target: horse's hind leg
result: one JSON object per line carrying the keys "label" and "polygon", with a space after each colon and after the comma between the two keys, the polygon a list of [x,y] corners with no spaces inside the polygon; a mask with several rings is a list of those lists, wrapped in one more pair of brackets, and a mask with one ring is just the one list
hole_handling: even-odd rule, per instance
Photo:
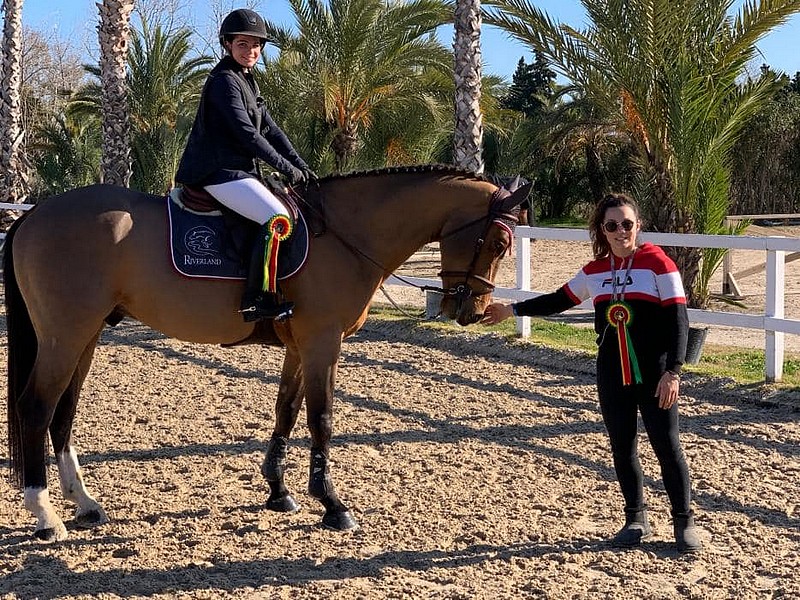
{"label": "horse's hind leg", "polygon": [[38,518],[34,536],[45,541],[58,541],[67,538],[66,528],[51,503],[47,485],[46,436],[57,409],[59,401],[74,379],[76,368],[85,352],[86,345],[62,340],[56,340],[49,344],[39,344],[36,360],[25,388],[17,403],[16,412],[19,422],[22,454],[24,505]]}
{"label": "horse's hind leg", "polygon": [[64,498],[77,504],[76,523],[79,527],[89,528],[99,526],[108,522],[107,514],[86,489],[76,453],[71,443],[71,433],[81,390],[90,367],[100,333],[98,333],[84,350],[69,384],[59,401],[50,426],[50,434],[57,463],[61,488]]}
{"label": "horse's hind leg", "polygon": [[276,425],[270,441],[262,467],[262,473],[270,486],[270,495],[267,502],[268,509],[280,512],[294,512],[299,509],[299,505],[285,486],[284,477],[287,462],[288,438],[297,420],[302,404],[304,393],[302,371],[298,354],[293,349],[286,349],[276,404]]}

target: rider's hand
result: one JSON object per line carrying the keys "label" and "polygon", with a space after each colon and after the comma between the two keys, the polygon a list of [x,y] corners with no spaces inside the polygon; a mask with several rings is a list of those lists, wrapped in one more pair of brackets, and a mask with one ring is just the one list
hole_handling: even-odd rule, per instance
{"label": "rider's hand", "polygon": [[292,165],[290,165],[288,170],[284,174],[288,180],[289,184],[293,186],[306,182],[306,178],[304,172],[298,168]]}
{"label": "rider's hand", "polygon": [[305,177],[306,182],[312,182],[318,179],[317,175],[310,167],[306,166],[301,169]]}

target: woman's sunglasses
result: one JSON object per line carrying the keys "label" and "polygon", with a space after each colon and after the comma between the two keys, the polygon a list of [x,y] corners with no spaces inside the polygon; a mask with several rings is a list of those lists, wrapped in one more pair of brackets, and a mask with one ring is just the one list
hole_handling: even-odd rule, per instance
{"label": "woman's sunglasses", "polygon": [[625,232],[629,232],[635,227],[635,222],[629,219],[625,219],[619,223],[613,220],[606,221],[602,226],[605,231],[609,233],[613,233],[617,231],[618,227],[621,227]]}

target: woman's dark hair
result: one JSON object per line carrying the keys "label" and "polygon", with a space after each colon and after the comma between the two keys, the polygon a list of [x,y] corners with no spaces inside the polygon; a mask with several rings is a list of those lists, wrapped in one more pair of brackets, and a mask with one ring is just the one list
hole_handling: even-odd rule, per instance
{"label": "woman's dark hair", "polygon": [[590,220],[589,229],[593,253],[595,259],[603,258],[609,255],[611,250],[602,228],[605,218],[606,211],[610,208],[628,206],[632,208],[636,216],[637,222],[640,218],[640,213],[638,205],[634,199],[627,194],[621,193],[610,193],[605,195],[601,201],[597,204]]}

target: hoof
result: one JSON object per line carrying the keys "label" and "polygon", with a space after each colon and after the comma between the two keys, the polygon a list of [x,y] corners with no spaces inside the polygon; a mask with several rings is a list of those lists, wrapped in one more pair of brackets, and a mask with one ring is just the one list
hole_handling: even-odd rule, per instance
{"label": "hoof", "polygon": [[350,511],[344,511],[342,512],[326,512],[322,520],[323,526],[329,529],[340,531],[345,531],[357,529],[359,525],[353,517]]}
{"label": "hoof", "polygon": [[34,537],[41,541],[49,543],[61,541],[65,540],[67,537],[67,530],[62,524],[61,526],[39,529],[34,532]]}
{"label": "hoof", "polygon": [[109,520],[104,510],[98,507],[83,513],[76,514],[76,526],[77,526],[83,529],[89,529],[101,526],[109,522]]}
{"label": "hoof", "polygon": [[271,495],[267,501],[267,508],[272,511],[286,513],[293,513],[300,510],[300,506],[290,494],[286,492],[286,494],[278,496]]}

